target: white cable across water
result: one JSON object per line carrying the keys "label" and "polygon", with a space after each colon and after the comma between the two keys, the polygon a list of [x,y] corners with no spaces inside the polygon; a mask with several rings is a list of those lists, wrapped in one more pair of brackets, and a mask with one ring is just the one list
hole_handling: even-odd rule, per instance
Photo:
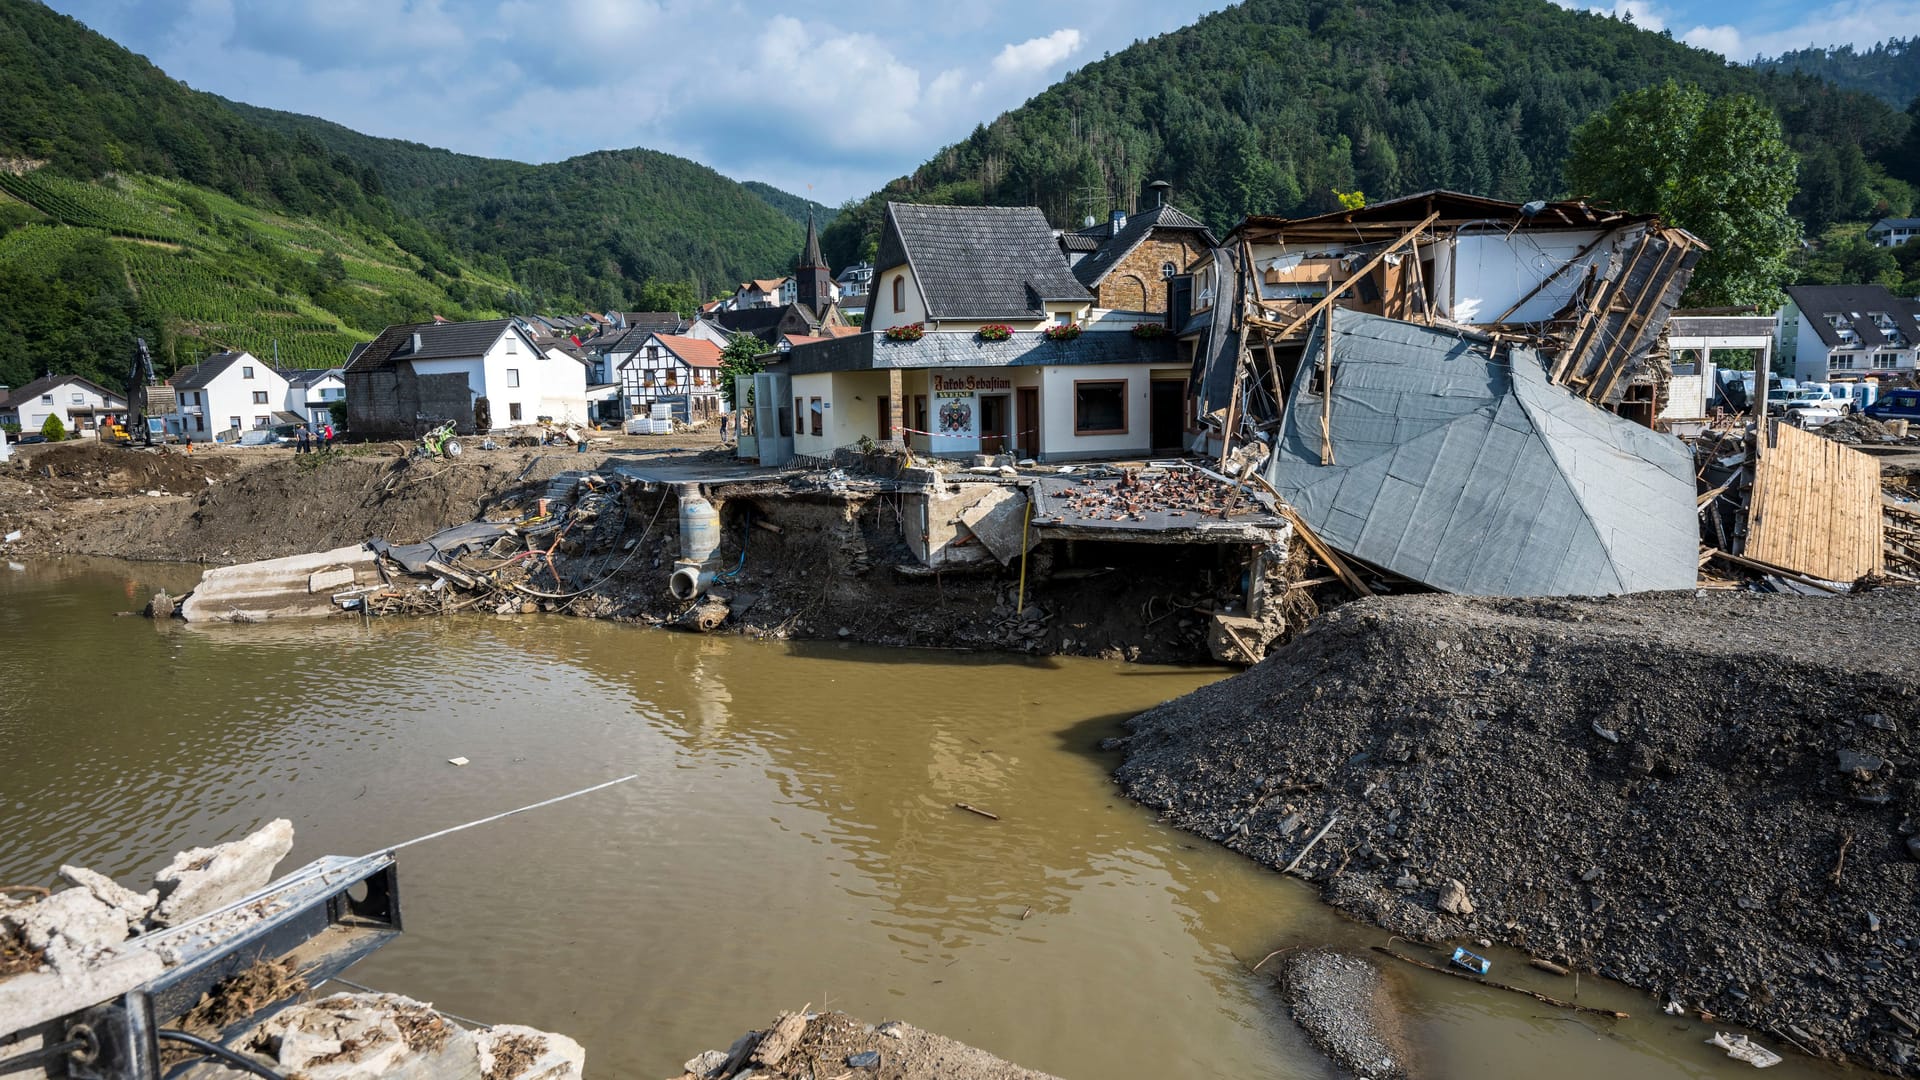
{"label": "white cable across water", "polygon": [[384,854],[389,854],[416,844],[482,825],[498,821],[511,816],[552,805],[638,778],[638,774],[630,774],[623,777],[535,803],[444,829],[377,850],[368,854],[368,858]]}

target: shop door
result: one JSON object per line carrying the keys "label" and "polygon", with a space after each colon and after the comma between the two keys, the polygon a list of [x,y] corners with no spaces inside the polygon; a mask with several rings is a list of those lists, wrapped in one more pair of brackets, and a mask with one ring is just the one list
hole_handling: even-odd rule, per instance
{"label": "shop door", "polygon": [[979,397],[980,412],[981,452],[987,454],[1001,454],[1007,452],[1009,431],[1009,396],[1001,394]]}
{"label": "shop door", "polygon": [[877,422],[878,442],[888,442],[894,438],[891,397],[883,394],[877,398]]}
{"label": "shop door", "polygon": [[1156,451],[1176,451],[1182,448],[1185,425],[1185,380],[1155,379],[1151,381],[1150,400],[1150,431],[1152,448]]}
{"label": "shop door", "polygon": [[1040,416],[1038,398],[1038,388],[1027,387],[1018,389],[1016,414],[1017,424],[1015,443],[1023,455],[1030,457],[1038,457],[1040,452],[1040,441],[1039,436]]}

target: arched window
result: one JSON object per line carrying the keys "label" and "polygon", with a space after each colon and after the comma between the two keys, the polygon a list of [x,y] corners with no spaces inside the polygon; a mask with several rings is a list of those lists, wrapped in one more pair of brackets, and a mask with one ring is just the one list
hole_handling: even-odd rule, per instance
{"label": "arched window", "polygon": [[1172,261],[1167,261],[1162,264],[1161,271],[1163,278],[1170,278],[1176,275],[1177,271],[1176,265]]}
{"label": "arched window", "polygon": [[904,283],[904,276],[894,278],[892,285],[893,291],[893,311],[897,313],[905,310]]}

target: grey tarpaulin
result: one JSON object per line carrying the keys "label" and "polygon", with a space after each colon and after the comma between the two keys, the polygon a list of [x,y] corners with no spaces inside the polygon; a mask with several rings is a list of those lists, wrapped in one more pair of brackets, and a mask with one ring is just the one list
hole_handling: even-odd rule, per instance
{"label": "grey tarpaulin", "polygon": [[437,533],[420,543],[405,545],[391,545],[380,539],[369,540],[366,546],[377,554],[394,560],[411,574],[428,574],[426,563],[433,560],[450,558],[488,544],[506,533],[511,526],[481,521],[453,527]]}
{"label": "grey tarpaulin", "polygon": [[[1321,465],[1321,388],[1303,365],[1267,476],[1278,492],[1331,547],[1399,575],[1450,592],[1483,595],[1597,595],[1694,587],[1698,552],[1693,467],[1683,443],[1593,406],[1550,383],[1539,355],[1521,347],[1495,347],[1480,335],[1417,325],[1335,308],[1331,433],[1335,465]],[[1303,364],[1319,361],[1329,320],[1321,319],[1309,339]]]}

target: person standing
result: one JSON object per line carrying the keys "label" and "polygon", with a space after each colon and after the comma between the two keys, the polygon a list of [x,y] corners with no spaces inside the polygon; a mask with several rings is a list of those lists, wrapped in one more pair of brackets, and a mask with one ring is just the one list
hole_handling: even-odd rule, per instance
{"label": "person standing", "polygon": [[719,416],[720,439],[723,444],[727,441],[729,422],[729,415],[723,411]]}
{"label": "person standing", "polygon": [[308,453],[310,449],[310,433],[307,425],[302,424],[298,427],[296,454],[303,454]]}
{"label": "person standing", "polygon": [[323,449],[330,451],[332,443],[334,439],[334,430],[330,422],[324,426],[324,442]]}

